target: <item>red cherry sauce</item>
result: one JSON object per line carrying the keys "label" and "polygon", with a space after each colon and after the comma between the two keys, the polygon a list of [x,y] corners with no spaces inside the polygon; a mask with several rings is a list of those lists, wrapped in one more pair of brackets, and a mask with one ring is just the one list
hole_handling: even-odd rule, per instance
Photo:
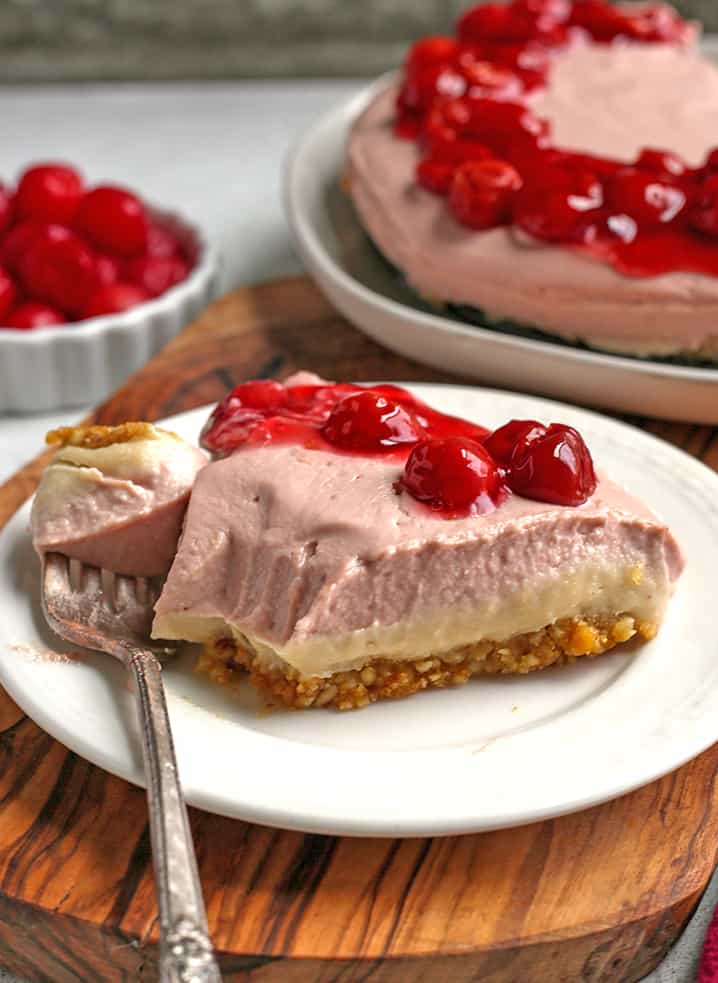
{"label": "red cherry sauce", "polygon": [[688,25],[664,4],[648,4],[632,9],[616,7],[604,0],[516,0],[507,4],[485,3],[468,10],[457,22],[455,37],[429,37],[418,42],[408,51],[397,101],[396,136],[417,142],[422,155],[416,170],[417,181],[430,192],[446,197],[448,206],[457,222],[475,231],[510,225],[536,240],[579,251],[627,276],[643,277],[686,270],[718,276],[718,148],[708,154],[702,167],[689,168],[675,152],[645,147],[632,163],[564,150],[552,144],[549,122],[537,117],[527,105],[527,95],[546,84],[552,58],[570,43],[683,43],[690,37]]}
{"label": "red cherry sauce", "polygon": [[591,456],[581,436],[571,428],[556,423],[546,427],[536,421],[512,421],[492,433],[470,421],[438,412],[400,387],[386,384],[368,387],[334,383],[288,386],[269,379],[240,384],[214,409],[201,433],[201,445],[216,457],[224,457],[242,448],[281,444],[297,444],[306,448],[359,456],[380,457],[394,461],[402,470],[395,486],[446,518],[484,514],[496,508],[511,491],[529,498],[565,505],[579,505],[594,493],[596,482]]}

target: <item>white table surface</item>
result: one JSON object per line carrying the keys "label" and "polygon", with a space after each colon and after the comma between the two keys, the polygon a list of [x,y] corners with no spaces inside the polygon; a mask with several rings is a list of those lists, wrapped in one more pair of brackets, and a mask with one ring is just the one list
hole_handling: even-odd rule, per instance
{"label": "white table surface", "polygon": [[[280,192],[281,162],[290,141],[324,110],[354,91],[361,83],[344,80],[294,82],[0,88],[0,111],[5,137],[0,143],[0,177],[10,179],[30,160],[60,158],[78,163],[92,182],[111,180],[138,188],[151,199],[182,210],[200,222],[221,251],[224,261],[223,288],[299,272],[300,268],[282,212]],[[41,449],[45,430],[80,419],[86,407],[27,417],[0,415],[0,483]],[[704,931],[718,898],[718,875],[714,877],[704,900],[678,945],[645,983],[693,983]],[[0,983],[16,983],[1,968]]]}

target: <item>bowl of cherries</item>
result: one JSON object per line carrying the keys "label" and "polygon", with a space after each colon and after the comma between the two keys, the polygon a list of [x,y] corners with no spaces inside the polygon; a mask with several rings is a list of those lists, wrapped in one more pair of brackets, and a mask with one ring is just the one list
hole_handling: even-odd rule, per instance
{"label": "bowl of cherries", "polygon": [[194,317],[214,295],[219,263],[198,228],[179,215],[151,205],[131,190],[112,184],[88,185],[77,168],[63,163],[33,163],[21,174],[15,187],[0,183],[0,411],[29,411],[92,403],[104,398]]}

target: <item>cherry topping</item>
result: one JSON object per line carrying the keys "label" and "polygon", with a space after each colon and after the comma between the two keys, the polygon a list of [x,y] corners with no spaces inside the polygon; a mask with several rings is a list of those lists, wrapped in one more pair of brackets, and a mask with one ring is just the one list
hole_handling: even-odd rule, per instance
{"label": "cherry topping", "polygon": [[44,234],[33,241],[31,247],[22,253],[18,262],[19,276],[25,290],[35,299],[44,301],[70,314],[77,314],[81,312],[100,283],[94,254],[78,236],[60,226],[48,226]]}
{"label": "cherry topping", "polygon": [[665,177],[680,178],[686,173],[687,167],[680,155],[671,151],[652,148],[643,148],[636,160],[635,167],[641,170],[650,171]]}
{"label": "cherry topping", "polygon": [[526,435],[540,435],[546,432],[546,427],[534,420],[518,420],[514,419],[491,433],[483,442],[485,448],[496,462],[503,467],[508,467],[515,447]]}
{"label": "cherry topping", "polygon": [[607,188],[607,203],[614,213],[630,215],[640,227],[650,228],[673,221],[683,209],[686,203],[686,195],[681,189],[659,180],[656,175],[625,167],[617,172]]}
{"label": "cherry topping", "polygon": [[449,436],[444,438],[423,440],[414,447],[407,459],[401,485],[411,496],[435,509],[451,514],[485,514],[494,510],[506,495],[496,463],[486,449],[479,443],[466,438]]}
{"label": "cherry topping", "polygon": [[345,450],[365,452],[378,452],[392,449],[401,444],[415,443],[421,437],[421,429],[406,409],[388,397],[370,390],[365,390],[350,394],[337,403],[321,430],[322,435],[330,443]]}
{"label": "cherry topping", "polygon": [[258,380],[244,383],[239,385],[232,390],[230,398],[234,404],[261,410],[274,411],[286,406],[288,402],[288,390],[280,383],[273,380]]}
{"label": "cherry topping", "polygon": [[112,186],[100,186],[85,194],[81,201],[76,215],[75,226],[84,235],[99,249],[119,256],[130,257],[144,252],[147,242],[147,219],[144,207],[139,199],[133,194],[121,188]]}
{"label": "cherry topping", "polygon": [[82,177],[73,167],[55,163],[33,166],[25,171],[20,178],[16,195],[16,205],[17,213],[22,219],[64,224],[71,222],[77,210],[84,188]]}
{"label": "cherry topping", "polygon": [[512,454],[506,480],[512,490],[523,497],[566,506],[576,506],[584,503],[595,491],[597,482],[590,453],[581,435],[573,428],[560,424],[552,424],[542,433],[536,427],[528,431],[518,440]]}
{"label": "cherry topping", "polygon": [[549,189],[542,192],[527,193],[517,197],[514,210],[514,222],[532,237],[550,242],[581,243],[591,242],[596,236],[596,221],[602,198],[581,194],[576,194],[559,188]]}
{"label": "cherry topping", "polygon": [[506,223],[510,220],[513,200],[522,183],[521,177],[514,167],[506,161],[490,158],[484,160],[470,161],[460,166],[455,173],[450,190],[449,203],[454,216],[464,225],[477,229],[486,229]]}
{"label": "cherry topping", "polygon": [[101,286],[91,295],[81,313],[83,318],[91,318],[116,313],[120,313],[145,302],[150,299],[149,293],[141,287],[134,284],[118,282]]}
{"label": "cherry topping", "polygon": [[156,297],[187,278],[190,270],[184,260],[176,256],[162,257],[142,256],[128,262],[126,266],[126,274],[129,280],[145,289],[149,296]]}
{"label": "cherry topping", "polygon": [[16,301],[17,295],[17,290],[14,282],[6,270],[0,267],[0,325],[3,325],[3,320],[11,309]]}
{"label": "cherry topping", "polygon": [[65,319],[61,312],[48,305],[33,301],[25,301],[13,309],[5,320],[5,327],[23,330],[30,330],[41,327],[65,324]]}
{"label": "cherry topping", "polygon": [[528,41],[548,31],[554,26],[555,22],[550,16],[541,16],[524,5],[510,4],[486,3],[470,9],[462,15],[457,23],[457,36],[463,43],[473,43],[485,41],[504,42],[521,42]]}
{"label": "cherry topping", "polygon": [[416,168],[416,175],[418,183],[431,192],[441,195],[448,195],[456,168],[455,164],[441,161],[431,157],[427,157],[419,161]]}
{"label": "cherry topping", "polygon": [[441,64],[452,61],[459,53],[460,47],[458,43],[454,38],[445,36],[430,36],[416,42],[410,49],[406,61],[407,71],[416,71],[429,65],[437,63]]}
{"label": "cherry topping", "polygon": [[705,179],[700,189],[698,197],[690,212],[689,219],[691,226],[697,231],[711,237],[718,237],[718,173],[714,173]]}

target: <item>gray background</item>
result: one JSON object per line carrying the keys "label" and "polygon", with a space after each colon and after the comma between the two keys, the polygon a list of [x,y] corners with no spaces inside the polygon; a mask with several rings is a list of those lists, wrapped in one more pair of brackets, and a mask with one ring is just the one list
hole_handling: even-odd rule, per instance
{"label": "gray background", "polygon": [[[456,13],[470,5],[470,0],[0,0],[0,81],[11,82],[61,80],[219,78],[296,75],[372,75],[397,63],[408,39],[430,32],[447,32]],[[718,31],[718,2],[714,0],[675,0],[682,12],[703,19],[708,30]]]}

